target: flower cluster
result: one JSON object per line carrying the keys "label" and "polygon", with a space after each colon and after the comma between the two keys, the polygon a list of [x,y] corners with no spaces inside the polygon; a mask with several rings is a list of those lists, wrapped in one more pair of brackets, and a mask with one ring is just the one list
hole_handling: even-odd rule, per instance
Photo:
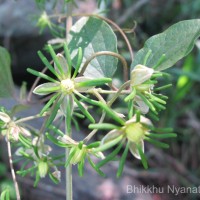
{"label": "flower cluster", "polygon": [[[48,69],[53,73],[54,78],[40,72],[30,69],[27,70],[34,75],[38,76],[49,81],[40,85],[35,88],[33,93],[40,95],[47,95],[52,94],[49,100],[40,113],[41,115],[50,109],[50,115],[46,125],[50,129],[61,135],[57,137],[55,137],[47,131],[46,137],[51,141],[58,146],[63,147],[68,149],[68,158],[66,159],[65,166],[72,165],[77,165],[80,177],[84,171],[84,164],[86,159],[95,170],[101,175],[104,173],[99,169],[106,163],[114,159],[125,144],[124,151],[120,160],[117,176],[122,174],[123,168],[128,151],[136,158],[142,161],[143,167],[148,168],[147,159],[144,153],[145,149],[144,141],[146,141],[163,148],[168,148],[168,144],[159,141],[159,139],[176,137],[176,133],[172,133],[172,129],[156,129],[150,119],[147,118],[146,114],[150,114],[156,118],[159,111],[164,110],[167,97],[156,92],[171,86],[170,84],[160,87],[156,87],[157,82],[157,78],[161,77],[165,74],[143,65],[139,64],[132,70],[130,79],[125,85],[130,83],[130,89],[125,91],[125,93],[130,92],[123,101],[128,102],[129,109],[127,121],[125,116],[114,111],[110,107],[121,93],[117,90],[115,96],[107,103],[99,92],[104,91],[94,87],[110,83],[113,79],[107,78],[92,79],[84,76],[82,72],[79,76],[79,73],[83,57],[81,48],[78,49],[77,57],[77,61],[75,65],[71,59],[68,47],[64,44],[65,57],[61,54],[56,54],[49,44],[48,49],[53,59],[54,67],[48,61],[41,52],[38,52],[39,56]],[[79,142],[73,140],[70,136],[71,127],[70,123],[75,113],[75,105],[93,124],[89,124],[89,128],[94,129],[89,135],[87,139]],[[88,111],[87,108],[83,102],[99,107],[113,119],[118,125],[103,123],[103,120],[96,124],[95,121]],[[50,126],[58,112],[60,108],[61,114],[65,116],[68,135],[63,133],[55,127]],[[103,138],[101,142],[86,144],[91,135],[99,129],[110,130]],[[39,159],[39,163],[38,167],[40,176],[46,175],[48,171],[48,167],[51,161],[48,155],[45,159]],[[102,152],[116,145],[115,150],[105,158]],[[98,101],[88,98],[86,95],[92,92],[100,100]],[[91,155],[101,159],[97,165],[91,160]],[[72,71],[72,64],[74,68]],[[109,94],[110,91],[105,92]],[[105,117],[103,113],[103,118]]]}
{"label": "flower cluster", "polygon": [[[15,155],[23,158],[26,159],[22,167],[17,173],[23,176],[25,176],[30,173],[31,174],[35,174],[36,178],[34,185],[36,186],[40,179],[46,177],[47,173],[53,182],[57,183],[60,181],[61,177],[61,172],[59,171],[54,163],[55,159],[49,155],[52,150],[52,148],[48,145],[44,144],[44,137],[42,136],[38,137],[34,137],[32,140],[26,138],[22,136],[21,138],[20,136],[20,142],[22,143],[22,147],[18,148],[16,152],[15,151]],[[26,168],[28,169],[23,169]]]}
{"label": "flower cluster", "polygon": [[143,65],[138,65],[132,70],[131,75],[130,85],[131,87],[131,92],[125,99],[125,101],[129,101],[132,100],[136,109],[140,110],[143,114],[147,114],[149,112],[149,108],[153,113],[158,114],[158,111],[166,109],[165,108],[166,101],[166,96],[159,94],[157,94],[154,92],[171,86],[171,84],[162,87],[156,88],[155,87],[156,82],[157,84],[156,78],[164,75],[162,73],[154,70],[154,69],[147,67]]}
{"label": "flower cluster", "polygon": [[[55,114],[60,107],[65,116],[69,116],[73,114],[74,106],[75,103],[83,113],[90,121],[95,122],[91,116],[88,112],[77,99],[74,95],[81,93],[86,93],[92,88],[96,86],[103,85],[111,82],[113,80],[109,78],[99,78],[94,80],[90,78],[83,76],[77,76],[81,65],[83,56],[82,55],[82,50],[83,49],[79,48],[77,57],[78,59],[76,64],[74,73],[72,73],[72,60],[71,60],[68,48],[66,44],[64,46],[65,54],[66,58],[60,53],[56,55],[52,47],[49,44],[49,51],[53,59],[54,63],[54,67],[51,65],[41,52],[38,53],[41,59],[46,66],[54,75],[58,80],[55,79],[48,76],[47,75],[29,68],[28,71],[34,75],[38,76],[45,79],[49,81],[49,82],[40,85],[35,88],[33,92],[38,95],[47,95],[52,93],[54,94],[46,105],[41,112],[42,115],[54,102],[54,106],[51,107],[54,109]],[[54,118],[53,116],[48,124],[50,124]]]}
{"label": "flower cluster", "polygon": [[95,129],[99,129],[112,130],[106,134],[101,141],[100,146],[96,148],[96,151],[104,151],[112,147],[117,145],[117,148],[109,155],[102,161],[97,165],[99,168],[108,162],[114,159],[114,158],[120,150],[126,141],[126,147],[122,156],[119,167],[118,171],[117,176],[120,176],[123,170],[123,168],[128,151],[129,150],[134,157],[141,160],[144,167],[146,168],[148,167],[147,163],[147,159],[144,153],[144,140],[158,147],[164,148],[168,148],[169,145],[158,140],[160,139],[171,138],[176,137],[176,134],[171,132],[174,131],[170,128],[158,129],[154,127],[151,121],[147,118],[143,116],[141,116],[139,112],[127,121],[124,121],[124,123],[119,125],[108,124],[108,123],[91,124],[88,128]]}
{"label": "flower cluster", "polygon": [[[63,136],[57,136],[59,137],[55,138],[49,133],[47,133],[47,135],[48,139],[52,141],[55,144],[61,147],[68,148],[69,150],[69,156],[66,161],[65,166],[66,167],[70,164],[79,166],[78,167],[78,171],[80,176],[83,176],[84,170],[84,166],[86,158],[87,159],[90,165],[102,176],[104,176],[103,172],[101,172],[101,170],[97,168],[94,162],[92,161],[91,156],[93,156],[99,159],[104,159],[104,157],[103,153],[99,151],[95,151],[96,148],[99,147],[100,143],[98,142],[92,143],[88,145],[84,144],[83,141],[78,142],[74,140],[60,131],[58,132],[63,134],[61,135]],[[55,130],[56,128],[57,127],[52,128]]]}
{"label": "flower cluster", "polygon": [[32,135],[31,134],[26,128],[25,128],[17,124],[16,121],[12,120],[10,116],[7,114],[3,112],[0,112],[0,119],[3,123],[3,125],[1,127],[2,131],[1,129],[2,136],[3,135],[7,137],[7,139],[11,140],[18,141],[19,137],[20,133],[21,134],[27,137]]}

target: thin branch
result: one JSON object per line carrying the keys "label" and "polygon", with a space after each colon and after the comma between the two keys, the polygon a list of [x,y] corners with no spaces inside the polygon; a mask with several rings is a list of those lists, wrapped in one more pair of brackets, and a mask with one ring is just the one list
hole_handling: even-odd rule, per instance
{"label": "thin branch", "polygon": [[122,86],[121,86],[117,92],[112,98],[109,102],[108,100],[108,106],[111,106],[114,102],[119,96],[124,89],[124,87],[125,89],[128,85],[129,87],[130,81],[125,82]]}
{"label": "thin branch", "polygon": [[100,51],[102,52],[97,52],[93,54],[90,58],[87,59],[82,68],[79,74],[79,76],[82,76],[84,73],[87,67],[92,60],[98,56],[102,56],[104,55],[116,57],[122,62],[123,66],[124,80],[125,82],[128,81],[128,68],[126,60],[119,54],[114,52],[108,51]]}
{"label": "thin branch", "polygon": [[[28,94],[27,101],[28,102],[30,103],[31,101],[33,91],[37,85],[41,78],[39,77],[37,77],[32,86]],[[45,73],[46,72],[48,68],[46,67],[40,72]]]}
{"label": "thin branch", "polygon": [[21,199],[20,196],[19,188],[18,185],[15,172],[13,164],[12,154],[11,149],[11,145],[8,137],[8,133],[7,135],[7,144],[8,154],[10,167],[13,181],[15,189],[16,195],[16,199],[19,200]]}
{"label": "thin branch", "polygon": [[39,114],[36,115],[23,118],[20,119],[15,121],[15,123],[19,123],[28,121],[33,120],[37,118],[41,118],[47,115],[42,115],[42,116]]}
{"label": "thin branch", "polygon": [[[98,129],[95,129],[89,133],[84,139],[83,142],[86,143],[97,133]],[[98,123],[102,123],[105,118],[106,113],[104,112],[103,112],[101,117]]]}

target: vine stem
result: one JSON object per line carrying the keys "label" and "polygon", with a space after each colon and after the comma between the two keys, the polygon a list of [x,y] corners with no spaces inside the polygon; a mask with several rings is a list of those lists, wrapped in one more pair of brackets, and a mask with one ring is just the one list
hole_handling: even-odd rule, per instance
{"label": "vine stem", "polygon": [[15,172],[13,164],[12,154],[11,150],[11,146],[10,142],[8,138],[8,133],[7,136],[7,142],[8,154],[10,167],[13,181],[15,189],[16,194],[16,198],[17,200],[21,200],[20,195],[19,189],[17,181]]}
{"label": "vine stem", "polygon": [[[73,198],[73,194],[72,179],[73,181],[72,174],[72,166],[70,163],[66,168],[66,200],[72,200]],[[70,151],[70,149],[68,148],[66,148],[66,153],[65,151],[66,157],[66,161],[69,155]],[[70,133],[66,134],[69,136],[72,134]]]}
{"label": "vine stem", "polygon": [[[72,164],[68,163],[70,164],[66,167],[66,200],[72,200],[73,198],[73,188],[72,181],[73,183],[72,170]],[[72,136],[71,123],[69,128],[68,125],[70,125],[66,123],[67,118],[67,117],[72,117],[70,116],[69,115],[68,113],[68,116],[65,118],[65,132],[67,136],[71,137]],[[67,147],[65,151],[66,159],[67,160],[70,154],[70,149],[68,148]]]}
{"label": "vine stem", "polygon": [[[83,139],[84,143],[86,143],[97,133],[98,129],[95,129],[89,133],[84,139],[84,141]],[[102,123],[105,118],[106,114],[107,113],[103,112],[101,117],[98,123]]]}
{"label": "vine stem", "polygon": [[114,52],[108,51],[102,51],[94,53],[91,57],[87,59],[82,68],[79,74],[79,76],[82,76],[84,73],[87,67],[92,60],[98,56],[104,56],[102,55],[112,56],[117,58],[121,61],[123,65],[123,69],[124,79],[125,82],[128,81],[128,68],[126,60],[119,54]]}
{"label": "vine stem", "polygon": [[36,115],[23,118],[20,119],[15,121],[15,123],[20,123],[28,121],[33,120],[37,118],[41,118],[46,116],[46,114],[42,115],[42,116],[39,114]]}
{"label": "vine stem", "polygon": [[[89,90],[90,93],[90,90],[92,94],[94,90],[95,91],[101,94],[114,94],[118,93],[118,90],[109,90],[111,91],[107,90],[104,90],[100,88],[96,88]],[[130,90],[122,90],[120,94],[130,94]],[[127,88],[127,85],[126,86]]]}
{"label": "vine stem", "polygon": [[[73,184],[72,169],[72,164],[68,163],[70,164],[66,167],[66,200],[73,200],[73,187],[72,182]],[[73,2],[72,1],[67,4],[67,10],[66,27],[66,41],[68,41],[69,37],[70,30],[73,24],[72,15],[73,6]],[[67,107],[67,113],[68,113],[65,119],[65,133],[70,137],[72,136],[71,121],[71,113],[70,102],[69,105]],[[70,149],[68,148],[66,148],[66,153],[65,151],[66,159],[67,160],[70,154]]]}
{"label": "vine stem", "polygon": [[[130,81],[125,82],[121,87],[120,87],[118,91],[114,91],[114,95],[110,101],[108,102],[107,103],[107,104],[110,108],[112,105],[119,96],[121,94],[122,94],[123,89],[127,87],[130,83]],[[89,133],[88,136],[85,137],[83,141],[85,142],[83,143],[86,143],[95,135],[98,130],[99,129],[95,129]],[[98,123],[102,123],[105,118],[106,113],[104,111]],[[94,93],[92,94],[96,94],[95,95],[101,102],[101,97],[98,96],[98,88],[97,90],[93,90]],[[125,91],[125,93],[127,92],[129,91]],[[104,103],[106,102],[104,101],[103,101]]]}

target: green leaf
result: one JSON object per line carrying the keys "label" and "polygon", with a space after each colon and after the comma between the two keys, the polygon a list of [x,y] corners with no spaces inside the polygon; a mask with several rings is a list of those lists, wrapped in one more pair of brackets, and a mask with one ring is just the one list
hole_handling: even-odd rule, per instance
{"label": "green leaf", "polygon": [[169,145],[165,143],[158,141],[147,137],[144,139],[157,147],[162,148],[166,148],[164,149],[169,148]]}
{"label": "green leaf", "polygon": [[77,62],[75,66],[75,70],[73,76],[74,79],[77,75],[81,66],[81,65],[83,58],[83,54],[82,49],[80,46],[78,49],[77,58]]}
{"label": "green leaf", "polygon": [[84,173],[84,159],[82,160],[78,163],[78,172],[80,177],[83,177]]}
{"label": "green leaf", "polygon": [[106,123],[99,123],[97,124],[91,124],[89,125],[89,129],[94,129],[105,130],[109,130],[118,129],[121,127],[112,124]]}
{"label": "green leaf", "polygon": [[97,141],[92,143],[88,145],[87,144],[87,149],[94,148],[95,148],[99,147],[101,142],[99,141]]}
{"label": "green leaf", "polygon": [[93,123],[95,123],[95,121],[91,114],[86,110],[88,109],[85,109],[82,105],[78,100],[78,98],[77,100],[75,96],[74,95],[74,99],[82,113]]}
{"label": "green leaf", "polygon": [[51,82],[58,83],[58,81],[56,81],[56,80],[52,78],[47,75],[37,71],[30,68],[27,68],[27,71],[32,74],[39,77],[47,80]]}
{"label": "green leaf", "polygon": [[169,138],[173,138],[177,137],[177,134],[173,133],[167,133],[165,134],[161,133],[163,134],[154,133],[150,133],[147,135],[151,138],[158,138],[162,139]]}
{"label": "green leaf", "polygon": [[124,136],[122,135],[119,136],[111,141],[101,145],[101,146],[96,148],[96,149],[93,150],[93,152],[101,152],[106,150],[114,146],[122,140]]}
{"label": "green leaf", "polygon": [[117,171],[117,178],[121,177],[124,167],[125,162],[128,154],[129,146],[129,141],[126,145],[126,147],[122,155],[119,163],[119,167]]}
{"label": "green leaf", "polygon": [[[159,66],[156,67],[156,70],[160,70],[158,71],[164,70],[171,67],[179,60],[187,55],[193,49],[194,45],[194,44],[200,35],[200,19],[194,19],[192,20],[187,20],[179,22],[173,25],[167,29],[167,30],[160,34],[153,36],[147,40],[143,48],[136,54],[133,62],[131,65],[131,70],[138,64],[143,64],[145,58],[147,54],[151,51],[151,53],[148,58],[146,62],[146,66],[151,67],[156,66],[159,61],[162,57],[163,57],[162,61]],[[162,56],[165,55],[164,57]]]}
{"label": "green leaf", "polygon": [[124,142],[121,142],[116,149],[111,152],[107,157],[106,155],[106,158],[101,161],[97,164],[97,168],[100,168],[110,161],[112,161],[119,152],[120,151],[122,147]]}
{"label": "green leaf", "polygon": [[31,139],[29,139],[25,137],[21,134],[19,134],[19,140],[25,147],[30,148],[31,148],[32,144],[30,140]]}
{"label": "green leaf", "polygon": [[52,104],[53,104],[56,99],[60,94],[59,93],[57,94],[52,96],[51,98],[45,105],[40,112],[41,117],[43,115],[45,111],[47,111]]}
{"label": "green leaf", "polygon": [[147,169],[148,169],[148,166],[147,159],[140,146],[138,144],[137,147],[139,154],[141,158],[141,162],[142,162],[144,168]]}
{"label": "green leaf", "polygon": [[55,177],[54,177],[52,173],[49,172],[49,176],[52,181],[56,184],[60,183],[59,182],[59,180]]}
{"label": "green leaf", "polygon": [[31,173],[35,171],[36,166],[33,166],[25,170],[21,170],[16,172],[18,174],[24,177],[25,176],[29,173]]}
{"label": "green leaf", "polygon": [[93,169],[97,172],[100,176],[105,177],[105,175],[95,164],[94,162],[93,164],[93,162],[88,155],[88,160]]}
{"label": "green leaf", "polygon": [[62,99],[58,99],[58,101],[56,100],[54,104],[56,106],[53,106],[51,110],[51,114],[47,120],[45,124],[45,127],[47,127],[52,123],[56,116],[58,112],[60,106],[62,102]]}
{"label": "green leaf", "polygon": [[[101,20],[94,17],[83,17],[75,23],[72,27],[70,31],[69,38],[69,47],[71,54],[73,64],[76,69],[77,57],[77,52],[79,47],[81,47],[83,52],[83,62],[80,67],[82,67],[86,60],[90,58],[95,53],[101,51],[108,51],[117,52],[117,41],[116,36],[110,26],[105,22]],[[91,61],[86,70],[84,74],[88,77],[94,78],[107,77],[112,77],[115,72],[117,68],[117,64],[118,60],[111,56],[98,56]]]}
{"label": "green leaf", "polygon": [[9,97],[13,96],[14,86],[11,71],[11,59],[9,54],[7,50],[4,48],[0,46],[0,81],[0,98],[3,97],[1,98]]}
{"label": "green leaf", "polygon": [[40,180],[40,175],[38,170],[36,173],[34,184],[34,187],[38,187],[37,186]]}
{"label": "green leaf", "polygon": [[64,143],[57,139],[52,136],[51,134],[47,133],[46,134],[47,138],[52,142],[55,144],[60,147],[68,147],[69,145]]}
{"label": "green leaf", "polygon": [[1,194],[0,196],[0,200],[10,200],[10,198],[9,189],[5,189]]}
{"label": "green leaf", "polygon": [[88,80],[81,82],[76,83],[76,86],[79,87],[86,87],[99,86],[109,83],[113,82],[112,81],[112,79],[110,78],[96,78],[98,79]]}

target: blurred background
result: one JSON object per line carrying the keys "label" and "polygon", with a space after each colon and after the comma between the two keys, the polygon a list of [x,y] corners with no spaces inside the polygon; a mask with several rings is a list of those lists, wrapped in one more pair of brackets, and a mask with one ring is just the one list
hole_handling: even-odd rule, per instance
{"label": "blurred background", "polygon": [[[131,199],[142,200],[146,199],[161,200],[177,199],[186,200],[196,200],[200,199],[200,190],[196,193],[190,193],[184,192],[178,195],[172,193],[128,194],[126,190],[126,185],[137,185],[161,187],[166,189],[169,185],[179,187],[199,187],[200,183],[200,89],[200,43],[198,40],[194,49],[185,59],[178,62],[175,67],[166,71],[173,75],[169,79],[173,83],[173,87],[165,91],[169,97],[167,109],[161,113],[160,121],[156,122],[158,127],[173,127],[178,136],[177,139],[169,140],[170,148],[166,150],[155,149],[152,145],[147,145],[146,152],[148,158],[149,166],[148,170],[143,169],[141,163],[129,155],[129,159],[125,168],[124,175],[120,181],[115,178],[115,172],[117,167],[115,163],[105,169],[109,174],[107,179],[103,180],[95,175],[88,169],[86,173],[86,177],[81,179],[75,174],[76,191],[75,199],[82,199],[121,200]],[[45,8],[49,13],[61,11],[66,12],[62,8],[62,2],[53,0],[46,1],[44,0],[29,1],[25,0],[0,0],[0,45],[6,47],[12,55],[12,72],[16,86],[21,86],[22,82],[26,81],[29,89],[33,81],[34,76],[29,76],[26,72],[26,67],[33,67],[37,70],[41,70],[43,67],[37,55],[37,50],[42,50],[47,41],[55,36],[62,34],[62,30],[58,33],[54,32],[52,37],[52,32],[47,28],[42,27],[38,22]],[[163,31],[171,25],[181,20],[199,18],[200,14],[200,0],[146,0],[110,0],[104,1],[86,0],[84,1],[76,1],[77,5],[74,13],[84,13],[103,12],[103,15],[117,23],[126,33],[135,52],[143,47],[145,41],[151,36],[159,33]],[[64,199],[62,186],[48,186],[46,182],[40,184],[38,189],[33,189],[31,183],[31,179],[27,178],[23,180],[19,179],[20,185],[26,189],[21,189],[24,193],[24,199],[53,199],[57,198]],[[5,161],[5,157],[3,149],[3,141],[0,137],[1,146],[0,147],[0,190],[7,184],[12,185],[9,179],[9,169]],[[127,58],[130,65],[129,54],[125,42],[116,31],[119,42],[118,47],[121,54]],[[56,31],[56,26],[60,22],[54,21]],[[0,100],[1,105],[6,101]],[[45,197],[48,191],[50,196]],[[118,73],[122,73],[119,68]]]}

